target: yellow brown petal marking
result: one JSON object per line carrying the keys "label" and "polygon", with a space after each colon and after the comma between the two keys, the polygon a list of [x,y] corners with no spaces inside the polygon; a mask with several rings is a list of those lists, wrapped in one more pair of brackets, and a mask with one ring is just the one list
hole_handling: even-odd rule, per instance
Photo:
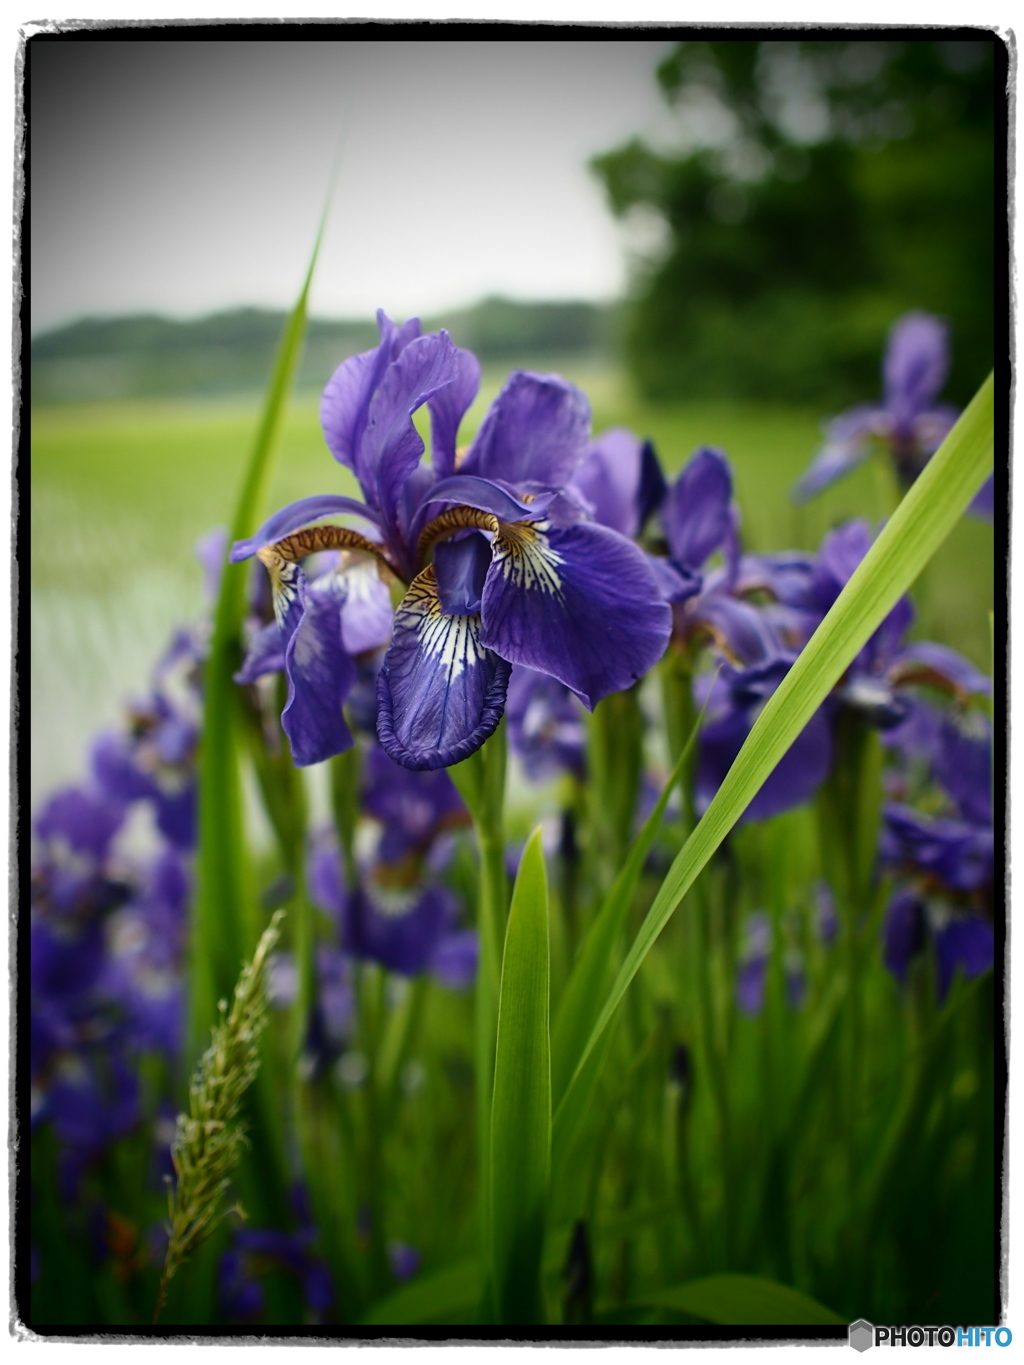
{"label": "yellow brown petal marking", "polygon": [[444,539],[462,529],[482,529],[497,535],[500,523],[494,514],[460,505],[447,510],[429,522],[420,535],[417,548],[420,558],[438,541]]}
{"label": "yellow brown petal marking", "polygon": [[257,557],[267,570],[271,581],[273,607],[277,622],[284,630],[289,608],[298,595],[298,583],[302,573],[295,561],[287,559],[277,552],[277,546],[265,546],[257,552]]}
{"label": "yellow brown petal marking", "polygon": [[562,598],[561,581],[557,568],[565,562],[563,556],[553,549],[543,532],[548,529],[548,522],[520,522],[516,523],[501,523],[499,533],[495,541],[493,561],[505,577],[511,581],[518,590],[539,591],[558,598]]}
{"label": "yellow brown petal marking", "polygon": [[[302,529],[267,548],[273,550],[284,560],[294,562],[320,551],[333,550],[360,550],[388,563],[382,547],[359,533],[348,528],[331,525],[323,525]],[[262,558],[263,550],[257,553]]]}

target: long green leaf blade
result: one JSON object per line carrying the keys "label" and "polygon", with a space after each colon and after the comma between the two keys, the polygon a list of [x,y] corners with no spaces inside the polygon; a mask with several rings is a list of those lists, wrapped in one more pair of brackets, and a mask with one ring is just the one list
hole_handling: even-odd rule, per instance
{"label": "long green leaf blade", "polygon": [[527,842],[514,888],[505,941],[500,990],[491,1125],[491,1260],[494,1307],[499,1323],[527,1323],[541,1320],[540,1270],[550,1169],[551,1117],[548,888],[539,827]]}
{"label": "long green leaf blade", "polygon": [[993,456],[994,379],[991,374],[892,516],[773,696],[769,699],[712,802],[674,862],[618,974],[580,1058],[560,1109],[568,1103],[586,1060],[659,934],[708,861],[822,701],[955,525],[991,469]]}
{"label": "long green leaf blade", "polygon": [[[239,665],[239,636],[245,609],[246,566],[225,564],[215,614],[210,650],[204,673],[204,708],[199,776],[199,839],[196,893],[191,946],[190,1034],[194,1042],[205,1037],[214,1020],[217,999],[229,994],[241,960],[253,947],[260,928],[253,918],[246,886],[238,757],[240,739],[234,674]],[[231,527],[232,541],[253,534],[263,513],[289,396],[292,390],[306,330],[308,297],[326,220],[326,203],[305,278],[297,301],[287,321],[276,356],[252,452]]]}
{"label": "long green leaf blade", "polygon": [[845,1320],[812,1298],[790,1287],[753,1276],[727,1274],[708,1277],[644,1294],[640,1302],[691,1314],[716,1324],[763,1326],[773,1325],[794,1326],[804,1325],[841,1326]]}

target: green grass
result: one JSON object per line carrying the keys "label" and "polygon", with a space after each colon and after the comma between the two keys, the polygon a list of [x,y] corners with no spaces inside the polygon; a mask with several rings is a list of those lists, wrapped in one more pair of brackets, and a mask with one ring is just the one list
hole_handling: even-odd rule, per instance
{"label": "green grass", "polygon": [[[191,548],[206,530],[227,523],[258,418],[258,397],[229,401],[162,401],[39,407],[32,414],[31,522],[33,797],[80,771],[82,745],[98,726],[115,722],[123,699],[145,687],[147,673],[174,625],[195,619],[201,611],[201,576]],[[667,472],[676,471],[700,443],[723,447],[733,464],[745,545],[752,550],[814,549],[827,528],[852,515],[882,515],[880,482],[870,463],[804,509],[791,506],[787,491],[811,458],[820,436],[820,413],[791,408],[717,403],[658,409],[636,401],[621,374],[598,367],[565,365],[564,372],[587,390],[594,408],[594,430],[624,424],[653,439]],[[989,527],[965,517],[930,567],[916,600],[923,604],[917,633],[958,647],[983,668],[990,658],[987,611],[992,599],[992,535]],[[350,474],[331,458],[320,433],[317,393],[301,393],[287,416],[270,506],[321,491],[357,492]],[[464,424],[463,439],[479,423],[505,372],[485,373],[482,394]]]}

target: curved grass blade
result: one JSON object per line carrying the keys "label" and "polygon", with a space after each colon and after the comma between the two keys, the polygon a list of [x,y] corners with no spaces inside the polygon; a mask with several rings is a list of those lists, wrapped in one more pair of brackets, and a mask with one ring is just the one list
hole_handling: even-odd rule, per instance
{"label": "curved grass blade", "polygon": [[[246,887],[238,756],[240,740],[236,685],[232,678],[239,665],[239,638],[244,611],[247,566],[224,564],[210,647],[204,673],[204,708],[199,775],[199,844],[197,860],[197,883],[190,950],[190,1034],[194,1047],[207,1033],[215,1017],[217,1000],[229,994],[240,962],[259,935]],[[277,352],[251,456],[231,526],[231,541],[251,535],[263,514],[289,395],[292,391],[306,329],[308,297],[330,203],[329,191],[302,289],[285,326]]]}
{"label": "curved grass blade", "polygon": [[847,1321],[803,1293],[782,1284],[752,1276],[727,1274],[706,1277],[677,1286],[661,1289],[643,1295],[639,1302],[692,1315],[713,1323],[726,1325],[841,1326]]}
{"label": "curved grass blade", "polygon": [[588,1056],[615,1012],[636,972],[672,914],[758,790],[859,651],[914,580],[959,519],[991,469],[993,457],[994,380],[991,374],[892,516],[773,696],[769,699],[712,802],[676,858],[618,974],[578,1062],[555,1119],[572,1100]]}
{"label": "curved grass blade", "polygon": [[540,1273],[550,1169],[551,1141],[551,1087],[549,1013],[549,941],[547,880],[539,827],[526,844],[513,893],[504,948],[499,1002],[491,1125],[491,1283],[496,1320],[500,1323],[528,1323],[542,1321]]}
{"label": "curved grass blade", "polygon": [[482,1275],[479,1261],[475,1259],[461,1262],[430,1274],[424,1274],[375,1303],[360,1321],[368,1325],[448,1324],[473,1321],[479,1304],[482,1287]]}

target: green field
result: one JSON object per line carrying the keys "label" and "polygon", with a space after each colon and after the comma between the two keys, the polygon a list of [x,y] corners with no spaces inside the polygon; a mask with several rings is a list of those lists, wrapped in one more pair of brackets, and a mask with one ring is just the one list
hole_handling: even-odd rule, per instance
{"label": "green field", "polygon": [[[175,625],[196,619],[202,612],[201,576],[191,550],[203,532],[229,521],[239,480],[255,432],[259,398],[225,401],[151,401],[38,407],[32,412],[31,523],[31,709],[33,801],[58,782],[73,780],[82,770],[84,745],[97,728],[115,721],[124,698],[145,688],[148,672]],[[618,372],[567,365],[562,371],[586,389],[594,407],[594,431],[621,424],[653,439],[667,472],[676,471],[699,443],[721,446],[732,460],[746,548],[761,551],[816,547],[826,529],[851,515],[881,516],[886,488],[870,464],[805,508],[793,508],[787,492],[816,449],[823,413],[780,407],[714,403],[657,409],[637,402]],[[992,528],[966,518],[937,556],[920,587],[918,634],[953,645],[987,669],[993,570]],[[358,493],[350,474],[330,457],[320,432],[315,391],[298,395],[286,423],[270,510],[300,496],[329,491]],[[463,428],[463,438],[478,424],[505,375],[486,373],[482,393]]]}

